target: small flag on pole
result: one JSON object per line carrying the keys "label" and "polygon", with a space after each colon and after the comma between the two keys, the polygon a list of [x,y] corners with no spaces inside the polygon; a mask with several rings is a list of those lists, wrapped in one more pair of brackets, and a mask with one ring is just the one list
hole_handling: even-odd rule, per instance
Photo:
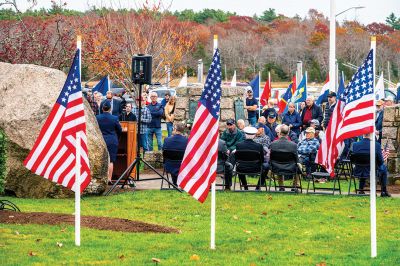
{"label": "small flag on pole", "polygon": [[86,125],[82,95],[80,65],[80,52],[78,48],[76,53],[66,81],[62,90],[45,123],[31,151],[23,164],[34,173],[70,189],[75,191],[75,176],[76,142],[76,135],[80,134],[81,139],[80,144],[81,153],[80,184],[81,182],[80,193],[87,187],[91,180],[88,155],[86,132]]}
{"label": "small flag on pole", "polygon": [[264,87],[263,93],[262,94],[260,98],[260,104],[265,106],[266,105],[268,104],[268,101],[271,96],[271,83],[270,74],[269,76]]}
{"label": "small flag on pole", "polygon": [[304,73],[302,80],[298,86],[294,94],[291,99],[291,102],[296,103],[298,103],[306,101],[307,95],[307,72]]}
{"label": "small flag on pole", "polygon": [[376,84],[375,90],[376,94],[376,100],[380,100],[385,98],[384,82],[383,77],[383,72],[382,72]]}
{"label": "small flag on pole", "polygon": [[260,75],[257,75],[251,82],[250,80],[250,85],[252,89],[253,93],[253,97],[257,99],[259,98],[260,79]]}
{"label": "small flag on pole", "polygon": [[232,76],[231,87],[236,87],[237,85],[236,70],[234,72],[233,78]]}
{"label": "small flag on pole", "polygon": [[177,87],[187,87],[188,81],[187,76],[187,72],[185,72]]}
{"label": "small flag on pole", "polygon": [[221,87],[221,75],[220,54],[218,49],[216,49],[206,80],[200,100],[198,105],[188,143],[180,169],[178,177],[178,185],[192,196],[203,204],[209,193],[211,183],[215,182],[217,164],[218,134],[220,109]]}
{"label": "small flag on pole", "polygon": [[320,96],[318,98],[316,102],[317,105],[321,105],[322,103],[327,102],[327,97],[329,93],[330,90],[329,89],[330,84],[329,79],[329,75],[327,75],[327,77],[323,86],[321,90]]}
{"label": "small flag on pole", "polygon": [[106,95],[107,91],[111,90],[110,89],[110,83],[108,75],[106,75],[99,81],[93,89],[92,91],[94,92],[97,91],[101,93],[102,95]]}
{"label": "small flag on pole", "polygon": [[388,159],[390,152],[388,145],[388,139],[386,139],[386,142],[384,148],[382,150],[382,154],[384,162],[386,163]]}

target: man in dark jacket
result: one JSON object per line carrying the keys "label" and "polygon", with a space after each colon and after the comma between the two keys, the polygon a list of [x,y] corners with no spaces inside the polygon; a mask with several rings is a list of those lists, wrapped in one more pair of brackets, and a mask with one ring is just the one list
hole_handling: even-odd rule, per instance
{"label": "man in dark jacket", "polygon": [[127,103],[125,107],[125,111],[119,116],[119,120],[122,121],[129,121],[134,122],[132,121],[137,121],[136,115],[132,112],[132,105],[131,103]]}
{"label": "man in dark jacket", "polygon": [[310,126],[310,121],[314,119],[317,119],[320,123],[321,124],[323,119],[323,115],[321,107],[315,104],[313,95],[306,98],[306,105],[301,115],[302,127],[304,129]]}
{"label": "man in dark jacket", "polygon": [[295,106],[293,102],[290,102],[288,105],[288,112],[287,112],[283,115],[282,122],[284,124],[288,126],[289,126],[291,132],[297,133],[296,134],[298,137],[300,133],[300,128],[302,124],[301,121],[300,115],[298,113],[295,109]]}
{"label": "man in dark jacket", "polygon": [[272,139],[271,137],[271,141],[275,140],[277,137],[276,128],[278,124],[277,125],[276,120],[277,118],[276,113],[270,112],[268,116],[266,125],[269,129],[271,133]]}
{"label": "man in dark jacket", "polygon": [[[382,153],[381,146],[379,142],[375,142],[376,165],[376,169],[381,182],[381,197],[388,197],[392,196],[387,192],[387,169],[384,163]],[[357,155],[366,154],[370,154],[371,134],[364,134],[362,140],[357,142],[353,143],[351,150],[351,153]],[[353,175],[360,177],[359,189],[361,190],[365,187],[366,180],[370,175],[370,166],[364,167],[357,167],[357,165],[354,169]]]}
{"label": "man in dark jacket", "polygon": [[233,166],[229,161],[228,163],[228,149],[224,140],[220,139],[219,138],[218,147],[218,151],[217,170],[217,174],[224,174],[225,184],[225,190],[230,190],[232,182]]}
{"label": "man in dark jacket", "polygon": [[[296,164],[297,164],[298,160],[297,145],[293,142],[288,140],[287,135],[288,137],[289,129],[287,125],[281,125],[280,128],[279,139],[271,143],[271,156],[270,163],[272,168],[279,169],[284,169],[288,171],[293,171],[294,173],[297,169],[297,165],[291,165],[292,169],[287,169],[288,165],[286,164],[277,163],[272,161],[274,152],[283,152],[288,154],[288,158],[292,157],[296,159]],[[295,175],[295,178],[293,178],[293,186],[298,186],[299,181],[298,179],[298,175]],[[283,176],[278,176],[278,182],[279,186],[284,186],[283,185]],[[278,190],[283,191],[286,190],[282,187]]]}
{"label": "man in dark jacket", "polygon": [[161,104],[157,102],[157,100],[158,96],[156,92],[151,92],[150,96],[151,100],[151,103],[146,107],[150,110],[151,116],[151,121],[148,125],[148,145],[149,151],[153,151],[153,135],[156,135],[158,150],[161,151],[162,147],[162,141],[161,120],[162,116],[164,113],[164,109]]}
{"label": "man in dark jacket", "polygon": [[330,92],[327,97],[328,97],[328,102],[325,108],[324,119],[322,124],[324,129],[326,129],[327,128],[333,111],[336,105],[336,93],[334,92]]}
{"label": "man in dark jacket", "polygon": [[113,95],[112,91],[107,91],[106,98],[105,100],[101,102],[100,107],[100,113],[103,113],[103,106],[105,102],[109,102],[111,106],[111,109],[112,115],[119,117],[122,111],[121,102],[121,100],[114,98],[113,99]]}
{"label": "man in dark jacket", "polygon": [[[264,162],[264,151],[262,145],[253,141],[254,138],[258,130],[253,127],[245,127],[243,131],[244,131],[246,139],[236,145],[236,153],[243,151],[249,150],[253,151],[259,151],[259,158],[260,162]],[[254,173],[262,171],[262,169],[260,169],[261,165],[255,165],[254,163],[250,163],[246,164],[244,163],[237,166],[236,171],[241,172],[245,172]],[[248,187],[245,175],[239,175],[239,178],[245,190],[248,190]],[[265,185],[265,177],[263,173],[262,173],[258,184],[264,185]],[[259,190],[259,185],[257,187]]]}
{"label": "man in dark jacket", "polygon": [[[175,129],[172,136],[168,137],[164,140],[164,144],[163,149],[166,150],[170,150],[185,151],[187,146],[188,140],[188,138],[184,136],[183,135],[186,126],[180,123],[176,123],[175,125]],[[180,165],[181,167],[181,162],[173,162],[166,160],[165,163],[165,169],[171,174],[172,180],[174,185],[177,186],[177,178],[179,173]]]}
{"label": "man in dark jacket", "polygon": [[238,130],[235,124],[235,120],[233,119],[228,119],[226,122],[227,128],[222,134],[221,139],[225,141],[228,149],[228,154],[229,154],[236,149],[236,145],[243,140],[243,136],[240,130]]}
{"label": "man in dark jacket", "polygon": [[376,120],[375,122],[376,132],[377,130],[376,134],[378,137],[378,142],[381,143],[382,135],[383,121],[384,113],[383,102],[382,100],[378,100],[377,102],[376,100]]}

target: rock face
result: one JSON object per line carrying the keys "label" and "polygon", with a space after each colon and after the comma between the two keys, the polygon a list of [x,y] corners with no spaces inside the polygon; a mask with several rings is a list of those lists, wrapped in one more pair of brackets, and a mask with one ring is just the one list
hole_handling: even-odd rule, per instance
{"label": "rock face", "polygon": [[386,143],[388,144],[388,148],[390,152],[389,155],[387,164],[389,173],[389,181],[393,182],[400,179],[400,106],[394,106],[390,107],[385,107],[384,112],[384,116],[382,134],[383,132],[382,141],[382,147],[385,147]]}
{"label": "rock face", "polygon": [[[5,189],[19,197],[32,197],[36,198],[47,197],[69,197],[74,195],[71,191],[32,173],[23,166],[23,162],[33,145],[66,80],[66,75],[58,70],[32,65],[14,65],[0,62],[0,126],[4,131],[8,139],[7,170],[5,185]],[[103,192],[106,187],[108,153],[95,117],[92,112],[89,105],[85,99],[85,112],[87,127],[89,157],[92,176],[91,182],[85,191],[86,194],[98,194]]]}

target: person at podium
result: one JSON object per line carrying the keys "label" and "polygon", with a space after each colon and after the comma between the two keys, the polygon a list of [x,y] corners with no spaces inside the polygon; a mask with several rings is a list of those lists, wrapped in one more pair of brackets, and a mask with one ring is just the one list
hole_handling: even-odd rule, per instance
{"label": "person at podium", "polygon": [[132,105],[131,103],[127,103],[125,109],[125,111],[121,113],[121,115],[119,117],[119,121],[127,121],[132,122],[137,121],[136,115],[132,112]]}
{"label": "person at podium", "polygon": [[111,103],[107,101],[101,106],[103,113],[96,116],[97,121],[105,142],[107,146],[107,149],[109,153],[110,161],[108,167],[108,181],[110,185],[113,171],[113,165],[116,160],[117,156],[118,146],[118,139],[121,134],[122,130],[121,126],[118,120],[118,117],[111,114]]}

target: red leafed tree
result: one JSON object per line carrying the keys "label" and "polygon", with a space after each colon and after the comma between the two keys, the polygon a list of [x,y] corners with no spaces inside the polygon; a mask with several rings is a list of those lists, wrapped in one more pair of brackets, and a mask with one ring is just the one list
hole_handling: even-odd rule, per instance
{"label": "red leafed tree", "polygon": [[132,88],[131,79],[131,59],[134,54],[149,54],[153,56],[153,80],[156,81],[161,79],[165,74],[165,66],[169,65],[173,72],[183,68],[182,60],[188,53],[192,51],[195,43],[198,37],[194,33],[195,29],[190,22],[181,22],[175,17],[160,13],[156,10],[150,9],[143,9],[141,13],[131,12],[109,12],[101,16],[94,14],[89,14],[82,18],[82,21],[76,26],[83,35],[87,61],[90,70],[95,73],[109,74],[112,79],[117,79],[126,88]]}
{"label": "red leafed tree", "polygon": [[14,63],[36,64],[61,69],[70,65],[70,59],[74,52],[73,44],[74,36],[74,32],[71,26],[69,19],[65,17],[57,15],[44,19],[33,17],[26,17],[18,21],[0,21],[0,60],[5,62]]}

